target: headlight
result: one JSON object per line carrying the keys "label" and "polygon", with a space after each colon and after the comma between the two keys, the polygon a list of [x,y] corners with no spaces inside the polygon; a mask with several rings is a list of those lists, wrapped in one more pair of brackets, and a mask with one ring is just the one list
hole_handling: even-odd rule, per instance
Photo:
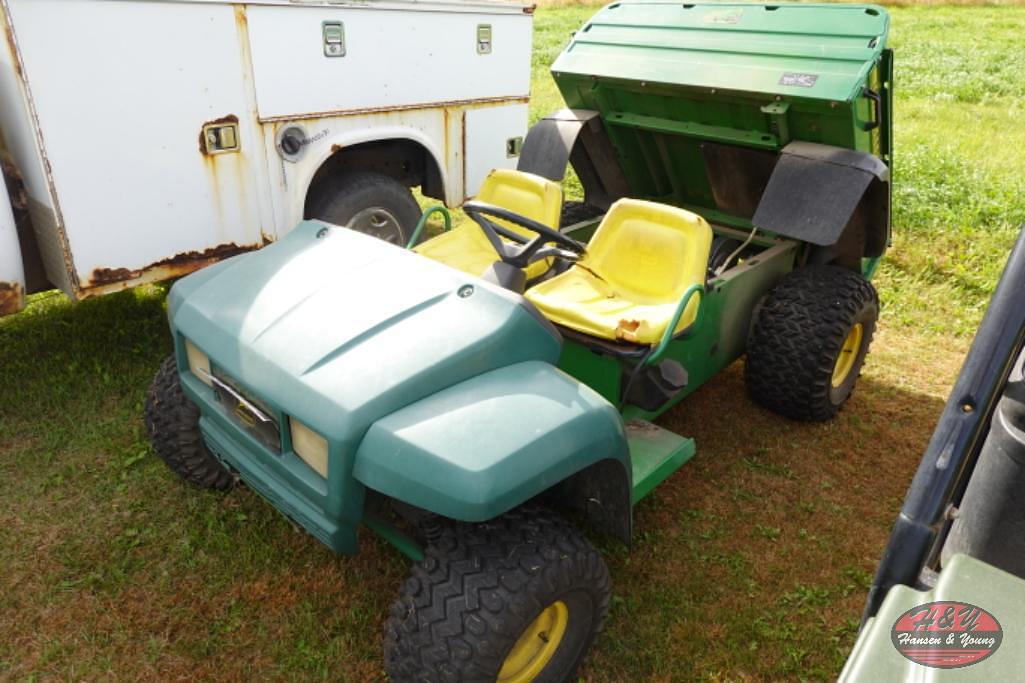
{"label": "headlight", "polygon": [[189,369],[195,376],[208,386],[212,386],[210,376],[211,372],[210,367],[209,357],[201,351],[193,344],[189,340],[184,340]]}
{"label": "headlight", "polygon": [[292,445],[292,449],[306,464],[323,477],[327,479],[328,469],[328,445],[327,440],[294,418],[289,418],[289,422]]}

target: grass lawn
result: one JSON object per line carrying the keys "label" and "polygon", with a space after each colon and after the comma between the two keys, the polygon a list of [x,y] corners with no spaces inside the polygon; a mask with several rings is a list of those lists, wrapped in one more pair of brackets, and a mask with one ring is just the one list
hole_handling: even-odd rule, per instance
{"label": "grass lawn", "polygon": [[[900,503],[1025,213],[1025,46],[1020,37],[1025,7],[963,8],[893,8],[892,44],[897,51],[895,243],[876,280],[883,302],[882,321],[857,392],[835,421],[817,426],[787,422],[753,406],[745,397],[739,362],[661,420],[662,425],[697,439],[699,454],[636,509],[634,547],[604,544],[616,592],[607,626],[581,676],[592,681],[722,679],[834,678],[853,642],[866,589]],[[38,294],[25,312],[0,323],[0,679],[311,678],[359,681],[383,678],[379,641],[384,614],[408,568],[404,558],[368,533],[359,557],[337,558],[246,489],[224,496],[189,489],[152,456],[140,417],[145,390],[161,359],[171,351],[160,287],[148,288],[73,305],[60,296]],[[569,36],[595,9],[569,6],[537,10],[532,115],[535,119],[561,105],[546,69]]]}

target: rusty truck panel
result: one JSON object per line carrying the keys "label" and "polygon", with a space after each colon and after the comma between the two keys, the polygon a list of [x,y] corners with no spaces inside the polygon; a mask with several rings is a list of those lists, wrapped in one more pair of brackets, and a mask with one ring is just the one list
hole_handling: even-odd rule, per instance
{"label": "rusty truck panel", "polygon": [[[434,194],[450,205],[460,205],[490,168],[515,166],[508,142],[526,133],[532,19],[522,2],[382,0],[369,5],[297,4],[288,0],[163,2],[158,0],[0,0],[0,13],[5,39],[0,48],[0,125],[12,163],[23,178],[34,248],[46,282],[79,299],[182,275],[226,257],[261,246],[287,232],[302,219],[312,183],[326,165],[362,145],[396,140],[416,151],[431,170]],[[285,154],[279,144],[286,130],[299,131],[300,154]],[[0,281],[17,283],[6,292],[26,292],[25,279],[7,278],[0,263]],[[3,301],[20,300],[21,294],[8,294]],[[481,148],[467,151],[467,139]]]}

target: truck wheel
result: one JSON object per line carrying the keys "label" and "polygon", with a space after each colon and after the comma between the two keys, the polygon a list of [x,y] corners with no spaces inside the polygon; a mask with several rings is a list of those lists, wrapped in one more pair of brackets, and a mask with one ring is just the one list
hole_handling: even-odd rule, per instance
{"label": "truck wheel", "polygon": [[560,682],[571,679],[600,629],[608,608],[611,591],[608,569],[597,550],[567,522],[544,509],[520,509],[483,524],[447,526],[437,541],[426,548],[424,560],[416,564],[392,607],[385,627],[384,648],[386,668],[393,681],[472,681],[510,683],[534,681]]}
{"label": "truck wheel", "polygon": [[759,404],[792,419],[807,421],[822,421],[833,417],[851,394],[868,350],[878,317],[878,298],[874,286],[858,273],[832,265],[814,265],[794,271],[769,293],[757,316],[748,344],[745,377],[749,394]]}
{"label": "truck wheel", "polygon": [[345,226],[400,246],[405,246],[421,215],[420,208],[409,189],[391,177],[371,172],[352,172],[341,176],[335,181],[324,187],[311,201],[308,213],[311,217],[336,225]]}
{"label": "truck wheel", "polygon": [[150,388],[144,408],[144,420],[151,443],[157,454],[171,470],[193,485],[206,489],[228,490],[234,487],[236,479],[207,449],[199,429],[199,410],[184,394],[181,387],[175,359],[173,355],[163,361]]}

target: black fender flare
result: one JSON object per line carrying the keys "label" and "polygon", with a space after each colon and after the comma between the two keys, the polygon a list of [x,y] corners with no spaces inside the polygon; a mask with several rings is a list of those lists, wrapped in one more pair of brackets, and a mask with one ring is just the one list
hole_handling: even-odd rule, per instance
{"label": "black fender flare", "polygon": [[584,189],[586,204],[606,211],[615,200],[630,195],[630,190],[598,111],[570,109],[561,109],[532,125],[526,136],[517,166],[518,170],[541,176],[557,182],[563,181],[569,163],[576,172]]}
{"label": "black fender flare", "polygon": [[796,140],[783,148],[752,219],[754,227],[821,247],[820,254],[826,254],[843,265],[860,268],[860,258],[881,256],[889,244],[891,213],[890,171],[882,160],[871,153]]}

